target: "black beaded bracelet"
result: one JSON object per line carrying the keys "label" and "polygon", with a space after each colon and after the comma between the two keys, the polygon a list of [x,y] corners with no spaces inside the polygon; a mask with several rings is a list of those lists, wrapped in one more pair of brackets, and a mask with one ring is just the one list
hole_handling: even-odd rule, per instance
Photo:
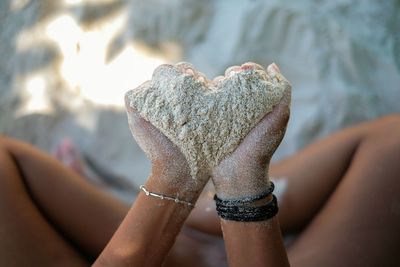
{"label": "black beaded bracelet", "polygon": [[214,200],[215,200],[218,205],[219,203],[225,206],[235,206],[247,203],[251,203],[255,201],[260,200],[266,197],[272,193],[274,191],[275,187],[274,183],[271,181],[270,180],[270,185],[267,191],[264,192],[258,195],[236,199],[223,200],[217,197],[217,195],[214,196]]}
{"label": "black beaded bracelet", "polygon": [[270,219],[275,216],[278,212],[277,198],[274,194],[271,201],[264,205],[255,207],[251,206],[229,206],[217,205],[217,213],[222,219],[229,220],[245,222],[257,221],[261,221]]}
{"label": "black beaded bracelet", "polygon": [[274,185],[271,181],[271,187],[264,193],[256,196],[239,199],[231,200],[220,200],[215,194],[214,198],[216,202],[216,207],[218,215],[223,219],[228,220],[245,222],[260,221],[267,220],[273,217],[278,213],[278,209],[277,200],[276,196],[272,194],[272,200],[265,204],[258,206],[254,206],[252,205],[255,201],[260,200],[268,196],[274,191]]}

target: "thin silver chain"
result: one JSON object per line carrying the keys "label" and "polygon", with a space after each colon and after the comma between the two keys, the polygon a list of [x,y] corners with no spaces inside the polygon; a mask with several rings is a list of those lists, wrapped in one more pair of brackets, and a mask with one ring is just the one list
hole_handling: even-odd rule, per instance
{"label": "thin silver chain", "polygon": [[184,204],[190,206],[190,207],[194,207],[196,206],[192,203],[178,199],[178,197],[172,197],[160,194],[156,194],[158,193],[148,191],[144,186],[145,185],[140,185],[140,190],[141,190],[147,195],[145,196],[150,196],[158,198],[164,200],[174,201],[176,203]]}

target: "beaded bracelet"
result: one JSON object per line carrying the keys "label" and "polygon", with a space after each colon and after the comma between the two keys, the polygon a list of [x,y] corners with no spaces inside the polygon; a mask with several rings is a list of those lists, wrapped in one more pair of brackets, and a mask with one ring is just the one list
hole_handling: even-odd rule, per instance
{"label": "beaded bracelet", "polygon": [[[216,202],[216,209],[218,214],[222,219],[236,221],[245,222],[260,221],[267,220],[275,216],[278,212],[277,197],[271,193],[274,191],[274,185],[271,181],[271,186],[266,192],[256,196],[233,200],[220,200],[215,194],[214,198]],[[252,206],[253,203],[266,197],[270,195],[272,194],[272,199],[268,203],[258,206]]]}
{"label": "beaded bracelet", "polygon": [[145,196],[150,196],[158,198],[164,200],[174,201],[176,203],[184,204],[190,206],[190,207],[194,207],[196,206],[192,203],[178,199],[178,197],[173,197],[164,195],[149,191],[143,186],[145,185],[140,185],[140,190],[141,190],[147,195]]}
{"label": "beaded bracelet", "polygon": [[222,219],[229,220],[245,222],[257,221],[261,221],[270,219],[276,215],[279,211],[277,203],[277,199],[274,194],[272,200],[265,204],[261,206],[256,207],[248,206],[229,206],[229,207],[217,204],[217,213]]}
{"label": "beaded bracelet", "polygon": [[243,204],[247,203],[251,203],[265,198],[271,194],[274,191],[275,187],[274,183],[271,181],[270,180],[270,185],[267,191],[264,192],[258,195],[236,199],[222,200],[216,196],[215,194],[214,199],[216,202],[217,203],[221,203],[221,204],[226,206],[230,205],[234,206]]}

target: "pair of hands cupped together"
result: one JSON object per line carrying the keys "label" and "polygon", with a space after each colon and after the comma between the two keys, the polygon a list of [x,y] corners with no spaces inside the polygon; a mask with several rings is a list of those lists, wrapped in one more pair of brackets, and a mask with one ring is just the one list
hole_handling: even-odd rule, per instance
{"label": "pair of hands cupped together", "polygon": [[195,201],[210,178],[213,180],[217,196],[222,199],[234,199],[257,195],[268,189],[269,185],[268,169],[271,158],[283,138],[289,117],[290,91],[282,96],[282,98],[272,111],[264,116],[242,141],[235,151],[228,156],[212,169],[201,169],[196,179],[191,178],[189,165],[184,155],[178,147],[149,122],[142,118],[139,113],[127,104],[127,110],[130,129],[137,143],[150,159],[152,164],[152,172],[149,178],[158,192],[168,193],[179,196],[187,201]]}

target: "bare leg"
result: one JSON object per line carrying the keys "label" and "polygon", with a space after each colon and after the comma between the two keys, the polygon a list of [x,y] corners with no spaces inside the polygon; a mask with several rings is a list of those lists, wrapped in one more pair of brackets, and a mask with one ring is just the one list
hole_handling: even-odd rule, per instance
{"label": "bare leg", "polygon": [[[0,253],[4,253],[0,258],[1,265],[10,266],[4,262],[11,263],[18,260],[31,262],[35,261],[44,263],[57,262],[56,256],[65,261],[68,266],[78,266],[84,262],[72,247],[77,247],[87,255],[97,255],[103,248],[125,215],[129,207],[125,204],[98,189],[80,177],[73,171],[61,165],[58,161],[28,145],[0,136],[0,155],[1,159],[0,174],[0,207],[2,216],[0,216]],[[37,266],[45,266],[45,264],[37,264]]]}
{"label": "bare leg", "polygon": [[[343,175],[337,182],[337,187],[314,218],[288,252],[293,266],[400,266],[400,258],[396,250],[400,245],[400,237],[397,233],[400,222],[400,137],[400,117],[392,116],[358,126],[358,130],[363,133],[363,137],[357,146],[349,166]],[[303,199],[308,199],[308,194],[312,194],[313,189],[309,187],[303,189],[296,203],[301,203]],[[326,179],[324,175],[320,179]]]}
{"label": "bare leg", "polygon": [[0,266],[48,266],[52,265],[63,266],[84,266],[88,264],[64,239],[47,221],[42,213],[33,203],[29,194],[23,182],[19,177],[19,171],[12,157],[3,151],[0,151],[0,158],[1,165],[0,172],[0,193],[1,197],[0,206]]}
{"label": "bare leg", "polygon": [[[71,169],[64,166],[56,160],[31,146],[18,141],[0,136],[0,266],[33,266],[47,266],[52,265],[79,266],[89,264],[81,254],[94,259],[98,256],[116,230],[129,209],[129,206],[101,190]],[[226,260],[224,256],[221,238],[212,237],[197,230],[186,227],[179,236],[167,261],[167,266],[225,266]]]}
{"label": "bare leg", "polygon": [[353,164],[353,157],[359,145],[365,138],[371,128],[370,123],[366,123],[342,130],[320,141],[316,142],[288,158],[271,165],[270,170],[271,177],[281,177],[287,180],[287,187],[281,199],[279,217],[284,232],[298,231],[304,228],[313,217],[318,213],[335,189],[338,184],[343,178],[350,165]]}

